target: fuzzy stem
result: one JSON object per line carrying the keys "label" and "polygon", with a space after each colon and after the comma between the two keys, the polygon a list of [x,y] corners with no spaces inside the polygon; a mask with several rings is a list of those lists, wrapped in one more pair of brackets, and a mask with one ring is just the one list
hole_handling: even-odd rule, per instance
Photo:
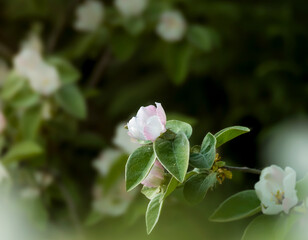
{"label": "fuzzy stem", "polygon": [[240,167],[228,166],[224,166],[224,168],[225,168],[232,171],[233,170],[243,172],[255,174],[261,174],[261,170],[257,169],[250,168],[246,167]]}

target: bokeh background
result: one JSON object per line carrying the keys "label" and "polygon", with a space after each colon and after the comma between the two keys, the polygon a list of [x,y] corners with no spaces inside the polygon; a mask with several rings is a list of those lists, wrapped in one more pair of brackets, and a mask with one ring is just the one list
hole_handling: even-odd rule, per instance
{"label": "bokeh background", "polygon": [[[132,148],[125,136],[124,124],[138,111],[139,107],[161,102],[169,119],[188,121],[193,127],[192,143],[199,144],[207,132],[215,133],[225,127],[240,125],[249,127],[252,131],[225,145],[220,151],[222,158],[230,165],[261,168],[274,163],[282,167],[291,166],[297,170],[299,179],[308,171],[308,100],[308,44],[307,17],[308,5],[302,0],[265,1],[159,0],[154,1],[130,0],[121,9],[115,1],[98,1],[102,4],[83,15],[77,12],[88,1],[68,0],[0,0],[0,30],[1,84],[5,84],[8,74],[16,69],[14,58],[21,50],[21,43],[32,36],[43,46],[42,58],[55,57],[71,64],[79,76],[76,83],[86,105],[86,114],[75,114],[64,108],[55,107],[50,118],[42,123],[32,140],[44,147],[44,157],[29,159],[7,167],[17,192],[27,189],[26,196],[20,211],[12,204],[5,205],[0,221],[1,229],[15,240],[28,233],[30,238],[47,239],[113,239],[239,239],[250,219],[224,224],[208,222],[207,218],[224,199],[240,190],[251,189],[259,178],[249,174],[234,173],[233,180],[228,180],[211,192],[203,202],[196,206],[190,206],[179,191],[165,203],[159,224],[150,236],[146,235],[144,217],[147,199],[139,193],[125,195],[122,184],[125,161]],[[10,107],[11,100],[3,99],[2,104],[8,127],[3,154],[10,149],[10,145],[24,138],[14,132],[25,117],[24,112],[31,111],[33,106]],[[163,13],[172,10],[180,14],[180,23],[173,19],[166,20],[170,28],[164,31],[175,31],[182,27],[183,33],[171,40],[157,29]],[[37,190],[37,184],[29,180],[38,172],[52,179],[46,188]],[[34,108],[48,101],[53,106],[57,106],[50,96],[43,96]],[[84,27],[76,22],[81,18],[93,27]],[[31,128],[34,120],[29,120],[25,128]],[[13,117],[19,114],[20,118]]]}

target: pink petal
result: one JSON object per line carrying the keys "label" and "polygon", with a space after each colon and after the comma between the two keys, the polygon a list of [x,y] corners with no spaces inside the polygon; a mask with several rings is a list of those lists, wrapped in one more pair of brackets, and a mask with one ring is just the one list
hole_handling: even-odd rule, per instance
{"label": "pink petal", "polygon": [[146,140],[154,141],[159,137],[161,133],[165,132],[165,128],[162,124],[158,116],[154,116],[149,119],[148,120],[143,132],[144,136],[145,136]]}
{"label": "pink petal", "polygon": [[166,125],[166,115],[164,110],[161,104],[162,103],[155,103],[157,107],[156,112],[158,117],[159,117],[161,121],[164,126]]}
{"label": "pink petal", "polygon": [[146,107],[141,107],[138,111],[136,116],[141,122],[145,123],[147,120],[149,118],[156,115],[156,110],[155,106],[151,105],[150,105]]}

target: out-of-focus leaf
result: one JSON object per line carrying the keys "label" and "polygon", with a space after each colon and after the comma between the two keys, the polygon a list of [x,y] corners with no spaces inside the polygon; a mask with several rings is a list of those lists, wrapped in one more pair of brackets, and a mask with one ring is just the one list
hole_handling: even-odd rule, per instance
{"label": "out-of-focus leaf", "polygon": [[299,199],[300,200],[304,200],[307,196],[308,198],[308,174],[306,174],[304,178],[298,181],[297,181],[296,185],[297,195]]}
{"label": "out-of-focus leaf", "polygon": [[124,26],[127,32],[128,32],[132,35],[138,35],[143,31],[145,27],[145,23],[143,18],[133,18],[129,19],[125,19],[124,22]]}
{"label": "out-of-focus leaf", "polygon": [[214,33],[212,29],[199,25],[193,25],[189,27],[188,32],[188,38],[191,43],[200,49],[206,52],[208,52],[212,50],[214,44],[213,40],[214,41],[213,37]]}
{"label": "out-of-focus leaf", "polygon": [[122,61],[125,61],[129,59],[134,53],[137,47],[138,43],[138,39],[134,37],[127,34],[116,34],[112,39],[111,45],[112,51],[116,58]]}
{"label": "out-of-focus leaf", "polygon": [[62,84],[68,84],[76,82],[80,77],[80,74],[78,70],[69,62],[63,58],[55,57],[51,57],[47,59],[47,60],[50,64],[56,67],[59,73]]}
{"label": "out-of-focus leaf", "polygon": [[100,213],[96,211],[93,210],[92,209],[86,218],[85,222],[84,223],[85,226],[92,226],[98,223],[103,219],[103,215]]}
{"label": "out-of-focus leaf", "polygon": [[230,197],[223,202],[215,211],[211,216],[210,219],[211,221],[220,222],[227,222],[237,220],[251,216],[261,211],[261,203],[257,196],[255,192],[255,190],[247,190],[238,193]]}
{"label": "out-of-focus leaf", "polygon": [[164,59],[166,69],[169,76],[173,82],[173,83],[177,85],[181,85],[186,79],[189,72],[189,65],[192,53],[192,49],[187,45],[181,46],[183,45],[168,45],[168,46],[165,52]]}
{"label": "out-of-focus leaf", "polygon": [[20,120],[20,128],[22,136],[23,139],[28,140],[34,140],[38,132],[42,119],[42,115],[41,111],[42,111],[40,107],[37,107],[30,109],[24,113],[24,114]]}
{"label": "out-of-focus leaf", "polygon": [[19,76],[14,72],[11,72],[5,81],[3,87],[2,85],[1,94],[2,99],[7,101],[13,98],[23,87],[26,83],[26,79],[23,78]]}
{"label": "out-of-focus leaf", "polygon": [[202,201],[207,193],[209,189],[214,187],[217,181],[216,177],[216,173],[210,173],[209,175],[203,174],[193,175],[195,176],[190,177],[186,183],[185,183],[183,192],[185,197],[190,203],[195,204],[196,204]]}
{"label": "out-of-focus leaf", "polygon": [[7,153],[6,153],[2,159],[2,160],[5,165],[9,164],[13,162],[25,160],[39,155],[43,153],[43,148],[36,143],[31,141],[25,141],[23,142],[17,143],[11,147]]}
{"label": "out-of-focus leaf", "polygon": [[87,114],[86,103],[84,98],[82,94],[78,88],[74,85],[73,84],[69,84],[69,85],[62,86],[60,90],[56,93],[56,100],[59,105],[68,113],[75,117],[80,118],[78,119],[83,119],[85,118]]}

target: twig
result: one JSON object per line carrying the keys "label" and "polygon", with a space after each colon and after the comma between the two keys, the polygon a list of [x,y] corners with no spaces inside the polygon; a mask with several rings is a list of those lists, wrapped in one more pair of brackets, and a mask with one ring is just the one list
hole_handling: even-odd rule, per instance
{"label": "twig", "polygon": [[106,50],[101,56],[99,60],[95,66],[93,71],[90,77],[88,86],[93,88],[94,87],[97,85],[103,74],[111,58],[111,54],[109,50]]}
{"label": "twig", "polygon": [[72,198],[65,185],[63,184],[59,181],[57,181],[57,184],[60,191],[66,203],[67,207],[68,208],[70,217],[74,226],[76,230],[80,236],[83,236],[83,231],[81,226],[81,222],[77,213],[76,207],[74,202]]}
{"label": "twig", "polygon": [[246,167],[239,167],[229,166],[225,166],[223,167],[229,170],[232,170],[244,172],[248,173],[257,174],[261,174],[261,170],[257,169],[250,168]]}
{"label": "twig", "polygon": [[53,32],[52,32],[47,45],[47,51],[50,53],[54,50],[60,37],[60,36],[64,29],[66,25],[66,23],[68,19],[75,7],[79,2],[81,0],[73,0],[68,6],[63,15],[61,16],[59,21]]}

